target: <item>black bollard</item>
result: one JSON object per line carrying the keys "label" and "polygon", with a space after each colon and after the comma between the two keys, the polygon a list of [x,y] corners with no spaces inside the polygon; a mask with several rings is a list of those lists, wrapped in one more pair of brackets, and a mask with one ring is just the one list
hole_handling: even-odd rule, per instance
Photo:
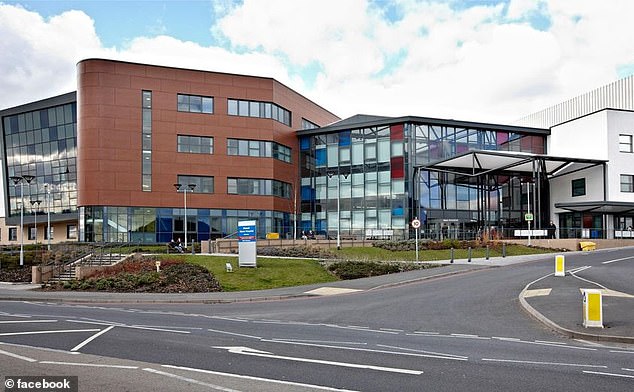
{"label": "black bollard", "polygon": [[506,257],[506,243],[503,243],[502,246],[502,256],[503,258]]}
{"label": "black bollard", "polygon": [[468,247],[468,262],[471,262],[472,256],[472,248],[470,247]]}

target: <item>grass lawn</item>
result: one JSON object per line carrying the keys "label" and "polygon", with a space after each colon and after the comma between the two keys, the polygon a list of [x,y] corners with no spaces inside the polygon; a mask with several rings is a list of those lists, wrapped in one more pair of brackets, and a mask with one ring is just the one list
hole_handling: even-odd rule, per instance
{"label": "grass lawn", "polygon": [[[367,247],[355,247],[353,248],[343,248],[340,250],[333,250],[343,258],[357,260],[388,261],[416,261],[416,251],[392,251],[379,248]],[[521,245],[510,244],[506,246],[506,255],[509,256],[550,253],[557,252],[556,250],[534,248]],[[419,250],[419,261],[428,261],[449,260],[451,257],[451,250]],[[454,249],[454,259],[464,259],[468,258],[468,249]],[[472,258],[484,258],[486,255],[486,248],[474,248],[472,251]],[[500,246],[498,249],[490,248],[490,257],[497,257],[502,256],[502,251]]]}
{"label": "grass lawn", "polygon": [[[174,258],[183,259],[189,263],[200,265],[208,269],[220,283],[224,291],[237,291],[260,290],[335,281],[339,279],[328,273],[316,260],[293,259],[257,258],[257,268],[238,268],[238,257],[177,255],[164,255],[160,258]],[[233,272],[226,272],[225,265],[228,261],[232,264]]]}

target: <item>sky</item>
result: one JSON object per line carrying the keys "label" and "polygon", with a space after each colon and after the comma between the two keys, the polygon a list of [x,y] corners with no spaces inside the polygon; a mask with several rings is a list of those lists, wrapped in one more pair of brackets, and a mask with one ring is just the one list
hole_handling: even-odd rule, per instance
{"label": "sky", "polygon": [[0,109],[6,108],[76,90],[76,62],[95,57],[196,69],[272,77],[343,118],[358,114],[393,116],[408,115],[504,124],[634,73],[634,37],[631,18],[634,13],[634,0],[319,0],[113,1],[0,1]]}

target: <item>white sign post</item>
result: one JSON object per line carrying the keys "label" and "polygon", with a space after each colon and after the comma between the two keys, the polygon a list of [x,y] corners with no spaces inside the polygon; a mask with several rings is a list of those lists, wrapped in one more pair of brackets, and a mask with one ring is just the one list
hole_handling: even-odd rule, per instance
{"label": "white sign post", "polygon": [[244,221],[238,222],[238,237],[239,259],[239,267],[257,267],[256,260],[256,241],[257,237],[256,232],[256,220],[251,220],[249,221]]}
{"label": "white sign post", "polygon": [[419,233],[419,229],[421,225],[421,223],[419,219],[415,217],[411,222],[411,226],[415,229],[415,234],[416,238],[415,240],[416,258],[416,262],[418,262],[419,258],[419,249],[418,245]]}

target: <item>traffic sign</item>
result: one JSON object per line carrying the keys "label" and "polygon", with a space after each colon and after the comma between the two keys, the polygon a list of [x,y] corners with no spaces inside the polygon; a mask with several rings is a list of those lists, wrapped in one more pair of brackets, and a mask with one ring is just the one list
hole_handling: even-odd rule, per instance
{"label": "traffic sign", "polygon": [[411,222],[411,226],[416,229],[420,228],[421,224],[420,220],[416,218],[414,218]]}
{"label": "traffic sign", "polygon": [[534,217],[532,213],[526,213],[525,216],[525,220],[528,221],[533,221],[534,219]]}

